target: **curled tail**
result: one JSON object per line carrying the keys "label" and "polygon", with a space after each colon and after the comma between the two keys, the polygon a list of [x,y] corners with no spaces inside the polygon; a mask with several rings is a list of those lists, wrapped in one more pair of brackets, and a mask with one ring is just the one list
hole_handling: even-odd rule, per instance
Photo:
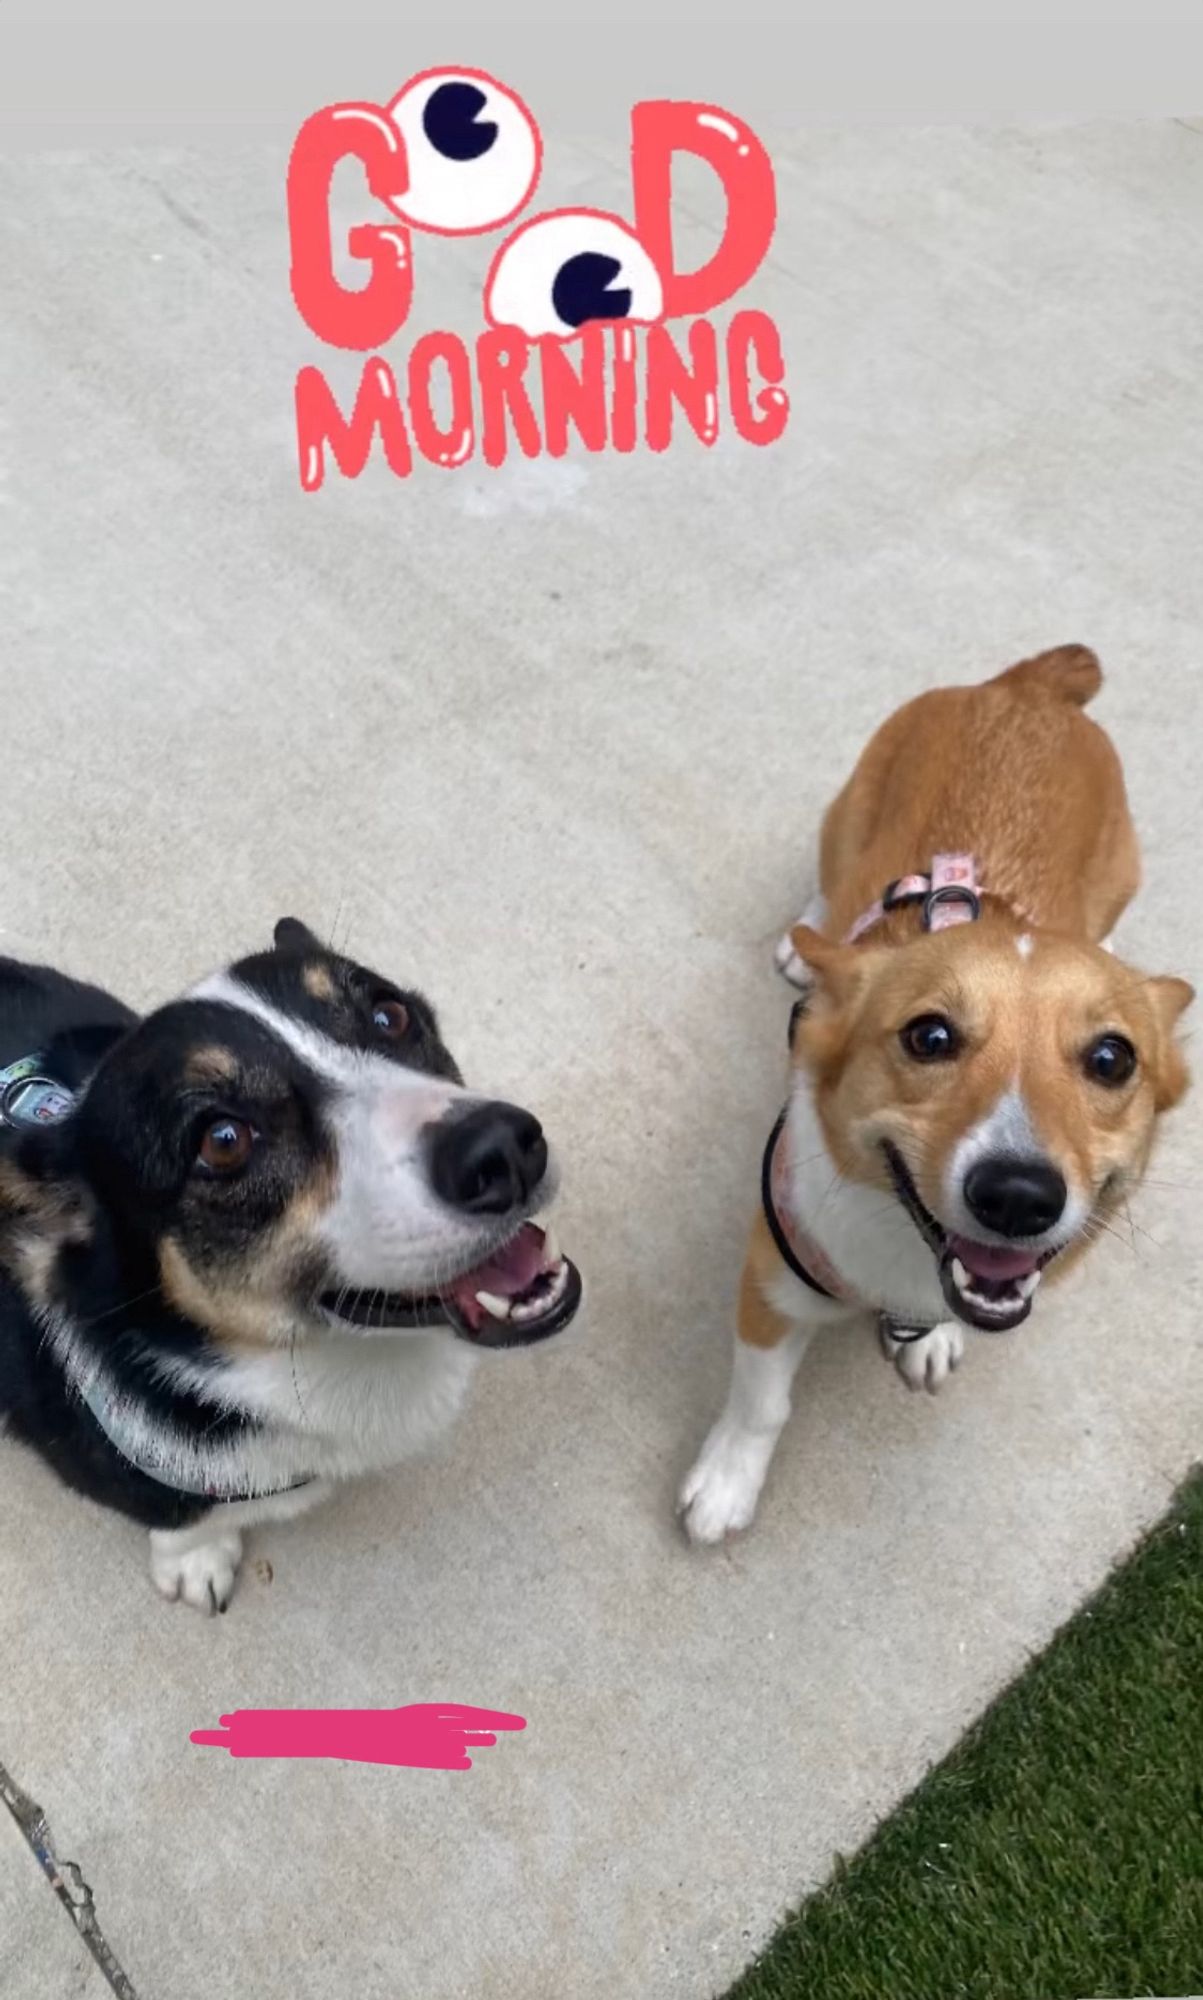
{"label": "curled tail", "polygon": [[1039,689],[1058,700],[1085,707],[1098,692],[1102,684],[1102,673],[1096,653],[1082,645],[1070,644],[1055,648],[1018,663],[992,679],[991,684],[1006,683],[1020,690],[1028,688]]}

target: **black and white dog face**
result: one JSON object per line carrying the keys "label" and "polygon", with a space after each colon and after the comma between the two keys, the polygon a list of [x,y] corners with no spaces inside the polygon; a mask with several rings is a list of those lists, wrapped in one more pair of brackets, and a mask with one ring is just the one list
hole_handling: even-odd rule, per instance
{"label": "black and white dog face", "polygon": [[45,1226],[35,1263],[42,1303],[74,1310],[114,1288],[146,1283],[171,1313],[238,1347],[286,1341],[309,1328],[359,1339],[376,1331],[446,1324],[460,1337],[487,1346],[525,1344],[555,1332],[572,1318],[580,1299],[580,1276],[531,1217],[555,1194],[548,1148],[533,1114],[466,1090],[426,1000],[326,948],[300,922],[286,918],[275,929],[275,949],[243,960],[137,1024],[102,1059],[71,1117],[57,1130],[29,1135],[13,1163],[26,1184],[25,1227]]}

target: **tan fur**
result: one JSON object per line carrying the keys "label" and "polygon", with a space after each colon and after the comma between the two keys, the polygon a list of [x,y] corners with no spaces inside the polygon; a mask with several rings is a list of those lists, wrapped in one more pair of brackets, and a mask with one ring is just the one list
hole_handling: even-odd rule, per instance
{"label": "tan fur", "polygon": [[[957,1141],[1010,1090],[1019,1090],[1050,1156],[1103,1222],[1139,1180],[1148,1160],[1157,1116],[1182,1098],[1189,1078],[1174,1028],[1193,991],[1181,978],[1146,978],[1099,947],[1138,887],[1141,867],[1119,760],[1106,734],[1080,712],[1102,681],[1096,657],[1084,647],[1063,647],[1024,662],[981,686],[935,690],[902,707],[874,736],[824,819],[820,883],[828,907],[823,934],[801,924],[792,933],[794,948],[816,977],[817,992],[794,1037],[794,1060],[811,1071],[826,1142],[842,1174],[889,1189],[881,1143],[891,1139],[908,1162],[927,1207],[939,1214],[941,1177]],[[972,852],[986,896],[980,921],[925,935],[914,908],[894,912],[852,945],[840,941],[893,877],[927,871],[936,852]],[[926,1012],[948,1015],[964,1036],[963,1050],[955,1062],[922,1065],[907,1058],[898,1036],[907,1022]],[[1084,1074],[1081,1055],[1092,1040],[1107,1031],[1125,1034],[1139,1052],[1132,1084],[1109,1092]],[[758,1216],[744,1279],[779,1255]],[[772,1345],[785,1332],[751,1312],[740,1336],[753,1345]],[[1049,1267],[1051,1277],[1082,1253],[1085,1237]]]}
{"label": "tan fur", "polygon": [[790,1323],[769,1303],[765,1288],[781,1271],[780,1255],[772,1239],[764,1216],[760,1213],[753,1224],[740,1285],[737,1320],[739,1338],[751,1347],[772,1348],[790,1331]]}
{"label": "tan fur", "polygon": [[239,1069],[236,1059],[231,1051],[219,1045],[199,1047],[192,1051],[185,1060],[183,1071],[184,1081],[195,1086],[217,1085],[234,1082]]}
{"label": "tan fur", "polygon": [[53,1234],[28,1228],[16,1231],[6,1247],[5,1262],[31,1303],[45,1310],[54,1303],[55,1277],[63,1238]]}
{"label": "tan fur", "polygon": [[69,1245],[81,1245],[89,1240],[91,1225],[83,1192],[70,1183],[46,1182],[23,1173],[11,1160],[0,1160],[0,1264],[10,1272],[35,1304],[46,1306],[53,1302],[54,1278],[60,1252]]}
{"label": "tan fur", "polygon": [[307,992],[315,999],[325,1002],[333,1002],[336,997],[336,990],[329,969],[321,962],[307,963],[302,972],[302,982]]}
{"label": "tan fur", "polygon": [[932,690],[900,708],[872,738],[848,783],[827,812],[821,839],[820,878],[829,909],[828,934],[841,937],[894,876],[927,870],[936,851],[973,852],[985,886],[1036,924],[1097,941],[1107,936],[1140,883],[1140,862],[1119,760],[1107,736],[1077,706],[1101,681],[1096,658],[1085,647],[1065,646],[1041,655],[982,685]]}
{"label": "tan fur", "polygon": [[22,1172],[12,1160],[0,1159],[0,1214],[17,1215],[46,1213],[58,1204],[59,1197],[56,1189]]}
{"label": "tan fur", "polygon": [[[160,1281],[164,1297],[186,1316],[207,1328],[219,1342],[231,1347],[273,1345],[281,1338],[281,1327],[296,1325],[296,1281],[313,1249],[318,1222],[337,1194],[334,1164],[321,1160],[268,1236],[256,1237],[246,1266],[234,1258],[205,1269],[177,1238],[166,1238],[160,1251]],[[59,1257],[65,1248],[87,1242],[92,1228],[84,1191],[71,1181],[43,1181],[22,1171],[11,1159],[0,1159],[0,1265],[11,1273],[34,1304],[44,1307],[54,1304]],[[231,1078],[237,1067],[227,1050],[205,1047],[188,1057],[191,1080],[210,1083]]]}
{"label": "tan fur", "polygon": [[[925,1203],[938,1213],[943,1172],[956,1143],[1010,1088],[1021,1092],[1045,1145],[1072,1187],[1096,1193],[1115,1175],[1117,1199],[1146,1166],[1156,1117],[1185,1089],[1185,1066],[1172,1038],[1173,1024],[1192,992],[1184,981],[1144,979],[1096,947],[1033,932],[1030,957],[1019,958],[1016,926],[998,915],[899,945],[835,947],[824,960],[828,989],[796,1037],[795,1059],[807,1064],[816,1078],[819,1113],[834,1161],[847,1176],[889,1184],[879,1157],[882,1139],[891,1139],[911,1166]],[[1104,1031],[1125,1033],[1141,1054],[1133,1085],[1113,1093],[1091,1083],[1082,1071],[1079,1052]],[[949,1014],[964,1034],[964,1051],[953,1064],[919,1065],[907,1058],[898,1035],[906,1022],[926,1013]]]}
{"label": "tan fur", "polygon": [[175,1236],[163,1239],[159,1262],[163,1294],[181,1314],[206,1327],[220,1344],[233,1348],[278,1345],[284,1330],[294,1328],[298,1317],[295,1295],[297,1277],[312,1247],[316,1225],[337,1194],[334,1169],[323,1161],[304,1188],[298,1190],[270,1235],[256,1238],[247,1267],[233,1259],[205,1269]]}
{"label": "tan fur", "polygon": [[194,1265],[176,1238],[166,1238],[161,1245],[159,1261],[163,1296],[182,1315],[211,1332],[218,1341],[230,1346],[274,1346],[273,1329],[278,1329],[281,1318],[280,1303],[272,1296],[249,1291],[238,1273],[207,1273]]}

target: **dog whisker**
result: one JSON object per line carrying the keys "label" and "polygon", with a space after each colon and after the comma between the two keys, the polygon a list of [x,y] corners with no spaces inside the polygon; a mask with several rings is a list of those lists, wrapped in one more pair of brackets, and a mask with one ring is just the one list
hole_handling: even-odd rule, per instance
{"label": "dog whisker", "polygon": [[134,1307],[162,1294],[161,1284],[156,1284],[104,1311],[89,1317],[86,1323],[91,1327],[99,1326],[105,1321]]}

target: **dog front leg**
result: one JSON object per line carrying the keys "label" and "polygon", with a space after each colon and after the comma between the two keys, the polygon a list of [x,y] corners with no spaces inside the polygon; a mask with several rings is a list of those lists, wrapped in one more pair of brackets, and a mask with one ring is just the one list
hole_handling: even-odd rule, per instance
{"label": "dog front leg", "polygon": [[880,1335],[883,1349],[909,1388],[935,1394],[961,1362],[966,1347],[963,1329],[955,1321],[943,1322],[925,1331],[903,1329],[898,1323],[884,1319],[880,1323]]}
{"label": "dog front leg", "polygon": [[786,1318],[765,1297],[755,1242],[743,1272],[730,1387],[726,1405],[680,1490],[679,1507],[686,1532],[694,1543],[712,1544],[750,1525],[779,1435],[791,1411],[791,1382],[814,1329]]}
{"label": "dog front leg", "polygon": [[155,1587],[169,1600],[181,1600],[209,1615],[226,1611],[233,1594],[243,1554],[244,1530],[261,1523],[289,1520],[319,1503],[332,1491],[330,1481],[318,1478],[285,1491],[222,1503],[185,1529],[150,1531],[150,1574]]}
{"label": "dog front leg", "polygon": [[225,1611],[232,1597],[243,1550],[242,1532],[235,1526],[223,1524],[215,1512],[187,1529],[150,1531],[150,1568],[153,1584],[168,1600],[181,1600],[210,1615]]}

